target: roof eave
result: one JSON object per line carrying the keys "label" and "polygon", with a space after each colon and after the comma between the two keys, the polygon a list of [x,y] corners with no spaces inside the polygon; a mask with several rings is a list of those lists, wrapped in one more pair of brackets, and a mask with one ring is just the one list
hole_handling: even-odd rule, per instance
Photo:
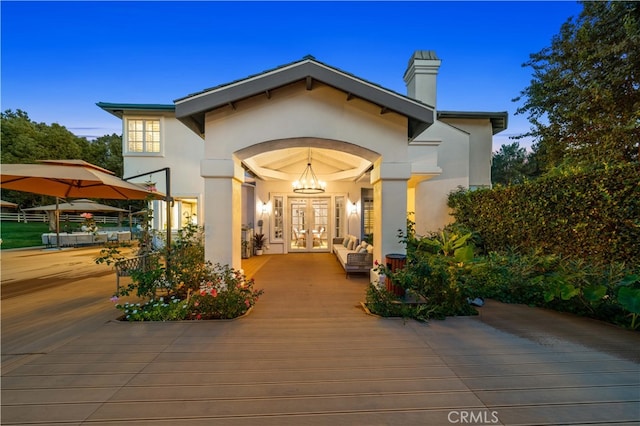
{"label": "roof eave", "polygon": [[507,129],[508,123],[508,112],[504,111],[500,112],[472,111],[437,111],[437,119],[444,119],[449,118],[456,119],[489,119],[492,125],[492,134],[494,135]]}
{"label": "roof eave", "polygon": [[175,105],[169,104],[141,104],[119,103],[96,102],[96,105],[102,109],[121,119],[123,118],[125,112],[143,112],[147,113],[170,112],[175,112]]}

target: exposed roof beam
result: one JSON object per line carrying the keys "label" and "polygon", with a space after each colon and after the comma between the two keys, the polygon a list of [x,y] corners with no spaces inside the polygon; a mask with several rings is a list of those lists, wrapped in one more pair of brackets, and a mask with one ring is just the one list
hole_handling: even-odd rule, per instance
{"label": "exposed roof beam", "polygon": [[311,89],[312,91],[313,82],[313,78],[311,76],[307,76],[306,79],[306,89],[310,91]]}

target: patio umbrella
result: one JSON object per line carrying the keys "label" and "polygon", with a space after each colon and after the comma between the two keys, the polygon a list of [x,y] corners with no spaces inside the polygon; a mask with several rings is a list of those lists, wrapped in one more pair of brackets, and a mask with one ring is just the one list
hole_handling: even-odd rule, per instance
{"label": "patio umbrella", "polygon": [[19,206],[15,203],[14,203],[3,200],[0,199],[0,207],[16,208]]}
{"label": "patio umbrella", "polygon": [[158,199],[165,198],[162,194],[151,192],[142,186],[125,181],[117,177],[110,171],[81,160],[45,160],[37,164],[2,164],[0,186],[4,189],[9,189],[64,198],[91,198],[114,199],[145,199],[150,196]]}
{"label": "patio umbrella", "polygon": [[145,199],[149,197],[160,199],[165,196],[156,192],[152,192],[141,186],[128,182],[117,177],[110,171],[81,160],[44,160],[36,164],[3,164],[0,173],[0,188],[53,196],[56,196],[56,232],[59,233],[59,207],[58,198],[84,198],[121,199]]}
{"label": "patio umbrella", "polygon": [[[128,213],[128,210],[102,204],[96,202],[88,199],[79,199],[70,202],[55,204],[23,209],[23,211],[44,211],[54,215],[57,209],[58,212],[116,212],[121,213],[125,212]],[[55,223],[56,227],[58,227],[59,223]]]}

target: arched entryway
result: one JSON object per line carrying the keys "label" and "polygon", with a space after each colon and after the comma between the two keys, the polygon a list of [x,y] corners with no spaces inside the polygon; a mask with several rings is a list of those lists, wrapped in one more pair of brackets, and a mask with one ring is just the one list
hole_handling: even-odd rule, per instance
{"label": "arched entryway", "polygon": [[[333,239],[350,234],[361,236],[362,204],[361,195],[363,188],[372,193],[371,173],[374,163],[380,159],[380,154],[349,142],[319,138],[300,137],[266,141],[238,151],[233,154],[251,176],[251,191],[254,195],[255,211],[249,211],[245,216],[253,218],[256,232],[265,233],[269,254],[321,252],[331,252]],[[293,184],[305,169],[309,163],[314,174],[323,185],[323,191],[310,194],[294,192]],[[244,227],[253,225],[244,221]],[[254,207],[245,205],[246,210]],[[251,197],[242,197],[246,201]]]}
{"label": "arched entryway", "polygon": [[[280,139],[258,143],[235,151],[231,160],[202,160],[201,173],[205,180],[205,192],[212,195],[211,201],[207,201],[205,235],[205,249],[207,258],[222,259],[234,267],[240,268],[242,248],[242,211],[242,186],[248,169],[256,175],[255,194],[256,221],[262,221],[259,232],[266,234],[269,253],[289,253],[293,237],[292,218],[286,211],[291,206],[289,199],[301,199],[292,189],[292,182],[303,169],[306,163],[300,161],[297,169],[283,170],[265,169],[266,162],[257,162],[262,156],[282,157],[288,153],[295,155],[297,151],[327,152],[329,158],[352,158],[355,165],[321,176],[326,177],[327,185],[324,195],[330,199],[326,206],[333,212],[327,220],[329,226],[324,236],[327,250],[331,248],[331,239],[339,233],[349,232],[359,237],[358,220],[361,188],[366,187],[372,189],[374,196],[373,254],[376,259],[382,259],[384,253],[403,252],[404,248],[397,239],[397,231],[406,227],[407,207],[407,185],[411,172],[409,162],[385,162],[383,155],[357,144],[332,139],[303,137]],[[303,243],[306,248],[313,247],[308,238]]]}

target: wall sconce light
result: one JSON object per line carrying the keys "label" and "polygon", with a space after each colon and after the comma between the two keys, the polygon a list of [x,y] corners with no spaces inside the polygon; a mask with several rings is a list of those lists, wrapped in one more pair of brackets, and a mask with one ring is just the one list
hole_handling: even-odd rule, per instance
{"label": "wall sconce light", "polygon": [[358,207],[356,203],[355,202],[350,205],[350,211],[349,213],[353,215],[358,213]]}
{"label": "wall sconce light", "polygon": [[264,216],[264,214],[268,214],[270,209],[269,203],[264,203],[264,202],[259,204],[260,206],[260,211]]}

